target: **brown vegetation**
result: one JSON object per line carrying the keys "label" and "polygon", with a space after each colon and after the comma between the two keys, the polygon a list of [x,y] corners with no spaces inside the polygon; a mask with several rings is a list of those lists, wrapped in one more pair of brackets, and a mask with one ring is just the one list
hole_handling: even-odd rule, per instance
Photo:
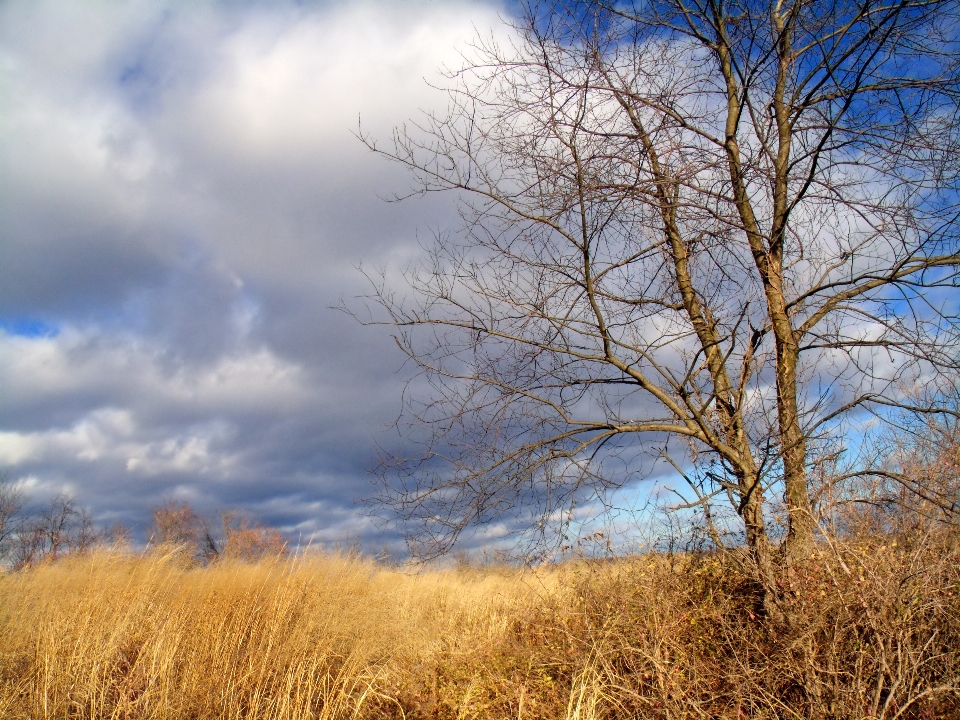
{"label": "brown vegetation", "polygon": [[245,563],[229,559],[201,567],[178,553],[130,554],[102,551],[48,563],[0,578],[0,716],[7,718],[490,718],[924,718],[960,716],[960,546],[954,533],[915,528],[911,533],[825,541],[810,558],[779,578],[786,620],[778,626],[763,618],[754,584],[742,573],[737,555],[642,555],[607,563],[579,561],[524,572],[497,567],[466,567],[413,574],[383,567],[356,556],[310,556]]}
{"label": "brown vegetation", "polygon": [[228,511],[221,513],[219,531],[185,502],[169,501],[152,512],[153,524],[150,541],[170,549],[176,547],[197,560],[209,562],[222,557],[236,559],[255,560],[265,556],[278,557],[286,554],[286,542],[277,530],[260,525],[238,511]]}

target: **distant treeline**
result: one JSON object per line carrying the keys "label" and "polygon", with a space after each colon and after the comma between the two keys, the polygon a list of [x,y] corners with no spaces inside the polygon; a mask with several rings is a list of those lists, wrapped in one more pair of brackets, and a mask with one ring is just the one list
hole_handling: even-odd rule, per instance
{"label": "distant treeline", "polygon": [[[96,547],[131,545],[131,531],[119,522],[105,528],[96,524],[88,508],[66,493],[59,493],[43,505],[32,505],[22,484],[0,476],[0,563],[14,571],[63,557],[86,552]],[[222,557],[258,559],[266,555],[286,555],[286,542],[277,530],[263,526],[239,511],[219,512],[217,522],[204,517],[185,502],[169,501],[153,510],[148,544],[176,547],[186,556],[197,563],[209,563]]]}

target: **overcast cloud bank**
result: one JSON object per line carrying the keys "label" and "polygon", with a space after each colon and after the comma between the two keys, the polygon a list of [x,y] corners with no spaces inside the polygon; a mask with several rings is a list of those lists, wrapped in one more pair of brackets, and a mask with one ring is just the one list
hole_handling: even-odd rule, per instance
{"label": "overcast cloud bank", "polygon": [[456,223],[450,197],[390,205],[379,199],[407,186],[403,173],[371,155],[352,134],[362,116],[365,129],[379,135],[444,98],[425,83],[444,64],[457,65],[457,52],[478,30],[498,24],[496,7],[472,3],[228,4],[7,2],[0,9],[0,73],[4,87],[0,203],[0,471],[23,481],[37,500],[65,490],[90,507],[100,523],[125,522],[143,536],[151,508],[167,499],[186,500],[202,511],[242,507],[295,541],[393,543],[354,503],[371,492],[368,470],[374,463],[374,445],[398,411],[403,359],[385,332],[363,327],[329,307],[365,289],[357,263],[400,266],[418,254],[417,231]]}

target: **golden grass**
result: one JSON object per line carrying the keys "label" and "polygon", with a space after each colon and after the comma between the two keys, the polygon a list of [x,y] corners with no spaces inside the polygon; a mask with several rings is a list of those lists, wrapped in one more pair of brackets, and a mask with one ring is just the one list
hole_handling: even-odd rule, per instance
{"label": "golden grass", "polygon": [[203,568],[187,568],[174,553],[139,558],[120,554],[102,553],[64,560],[0,580],[1,717],[172,718],[334,718],[362,716],[368,707],[384,711],[395,702],[383,691],[398,682],[398,668],[416,669],[427,657],[499,642],[519,608],[533,605],[543,588],[513,572],[459,574],[451,572],[408,574],[386,570],[359,558],[328,556],[248,564],[227,562]]}
{"label": "golden grass", "polygon": [[248,564],[230,561],[192,568],[173,552],[138,557],[108,551],[70,558],[0,578],[0,718],[258,719],[341,718],[526,718],[597,720],[601,718],[916,718],[956,716],[960,711],[960,564],[955,545],[925,538],[912,543],[871,543],[830,548],[783,576],[783,595],[790,622],[775,629],[758,617],[758,602],[747,579],[725,557],[634,558],[606,564],[578,563],[536,571],[483,568],[404,573],[351,556],[309,556]]}

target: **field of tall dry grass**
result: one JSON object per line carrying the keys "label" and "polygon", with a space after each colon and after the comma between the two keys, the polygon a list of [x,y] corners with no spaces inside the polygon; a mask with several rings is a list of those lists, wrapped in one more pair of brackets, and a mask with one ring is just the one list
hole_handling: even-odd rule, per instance
{"label": "field of tall dry grass", "polygon": [[0,577],[0,718],[266,718],[565,718],[928,718],[960,716],[960,555],[954,536],[924,534],[824,544],[817,555],[780,578],[785,620],[777,626],[760,616],[758,597],[733,556],[646,555],[602,563],[584,561],[526,571],[495,567],[405,572],[352,556],[314,555],[249,563],[228,560],[198,567],[174,551],[139,555],[102,551],[64,559]]}

